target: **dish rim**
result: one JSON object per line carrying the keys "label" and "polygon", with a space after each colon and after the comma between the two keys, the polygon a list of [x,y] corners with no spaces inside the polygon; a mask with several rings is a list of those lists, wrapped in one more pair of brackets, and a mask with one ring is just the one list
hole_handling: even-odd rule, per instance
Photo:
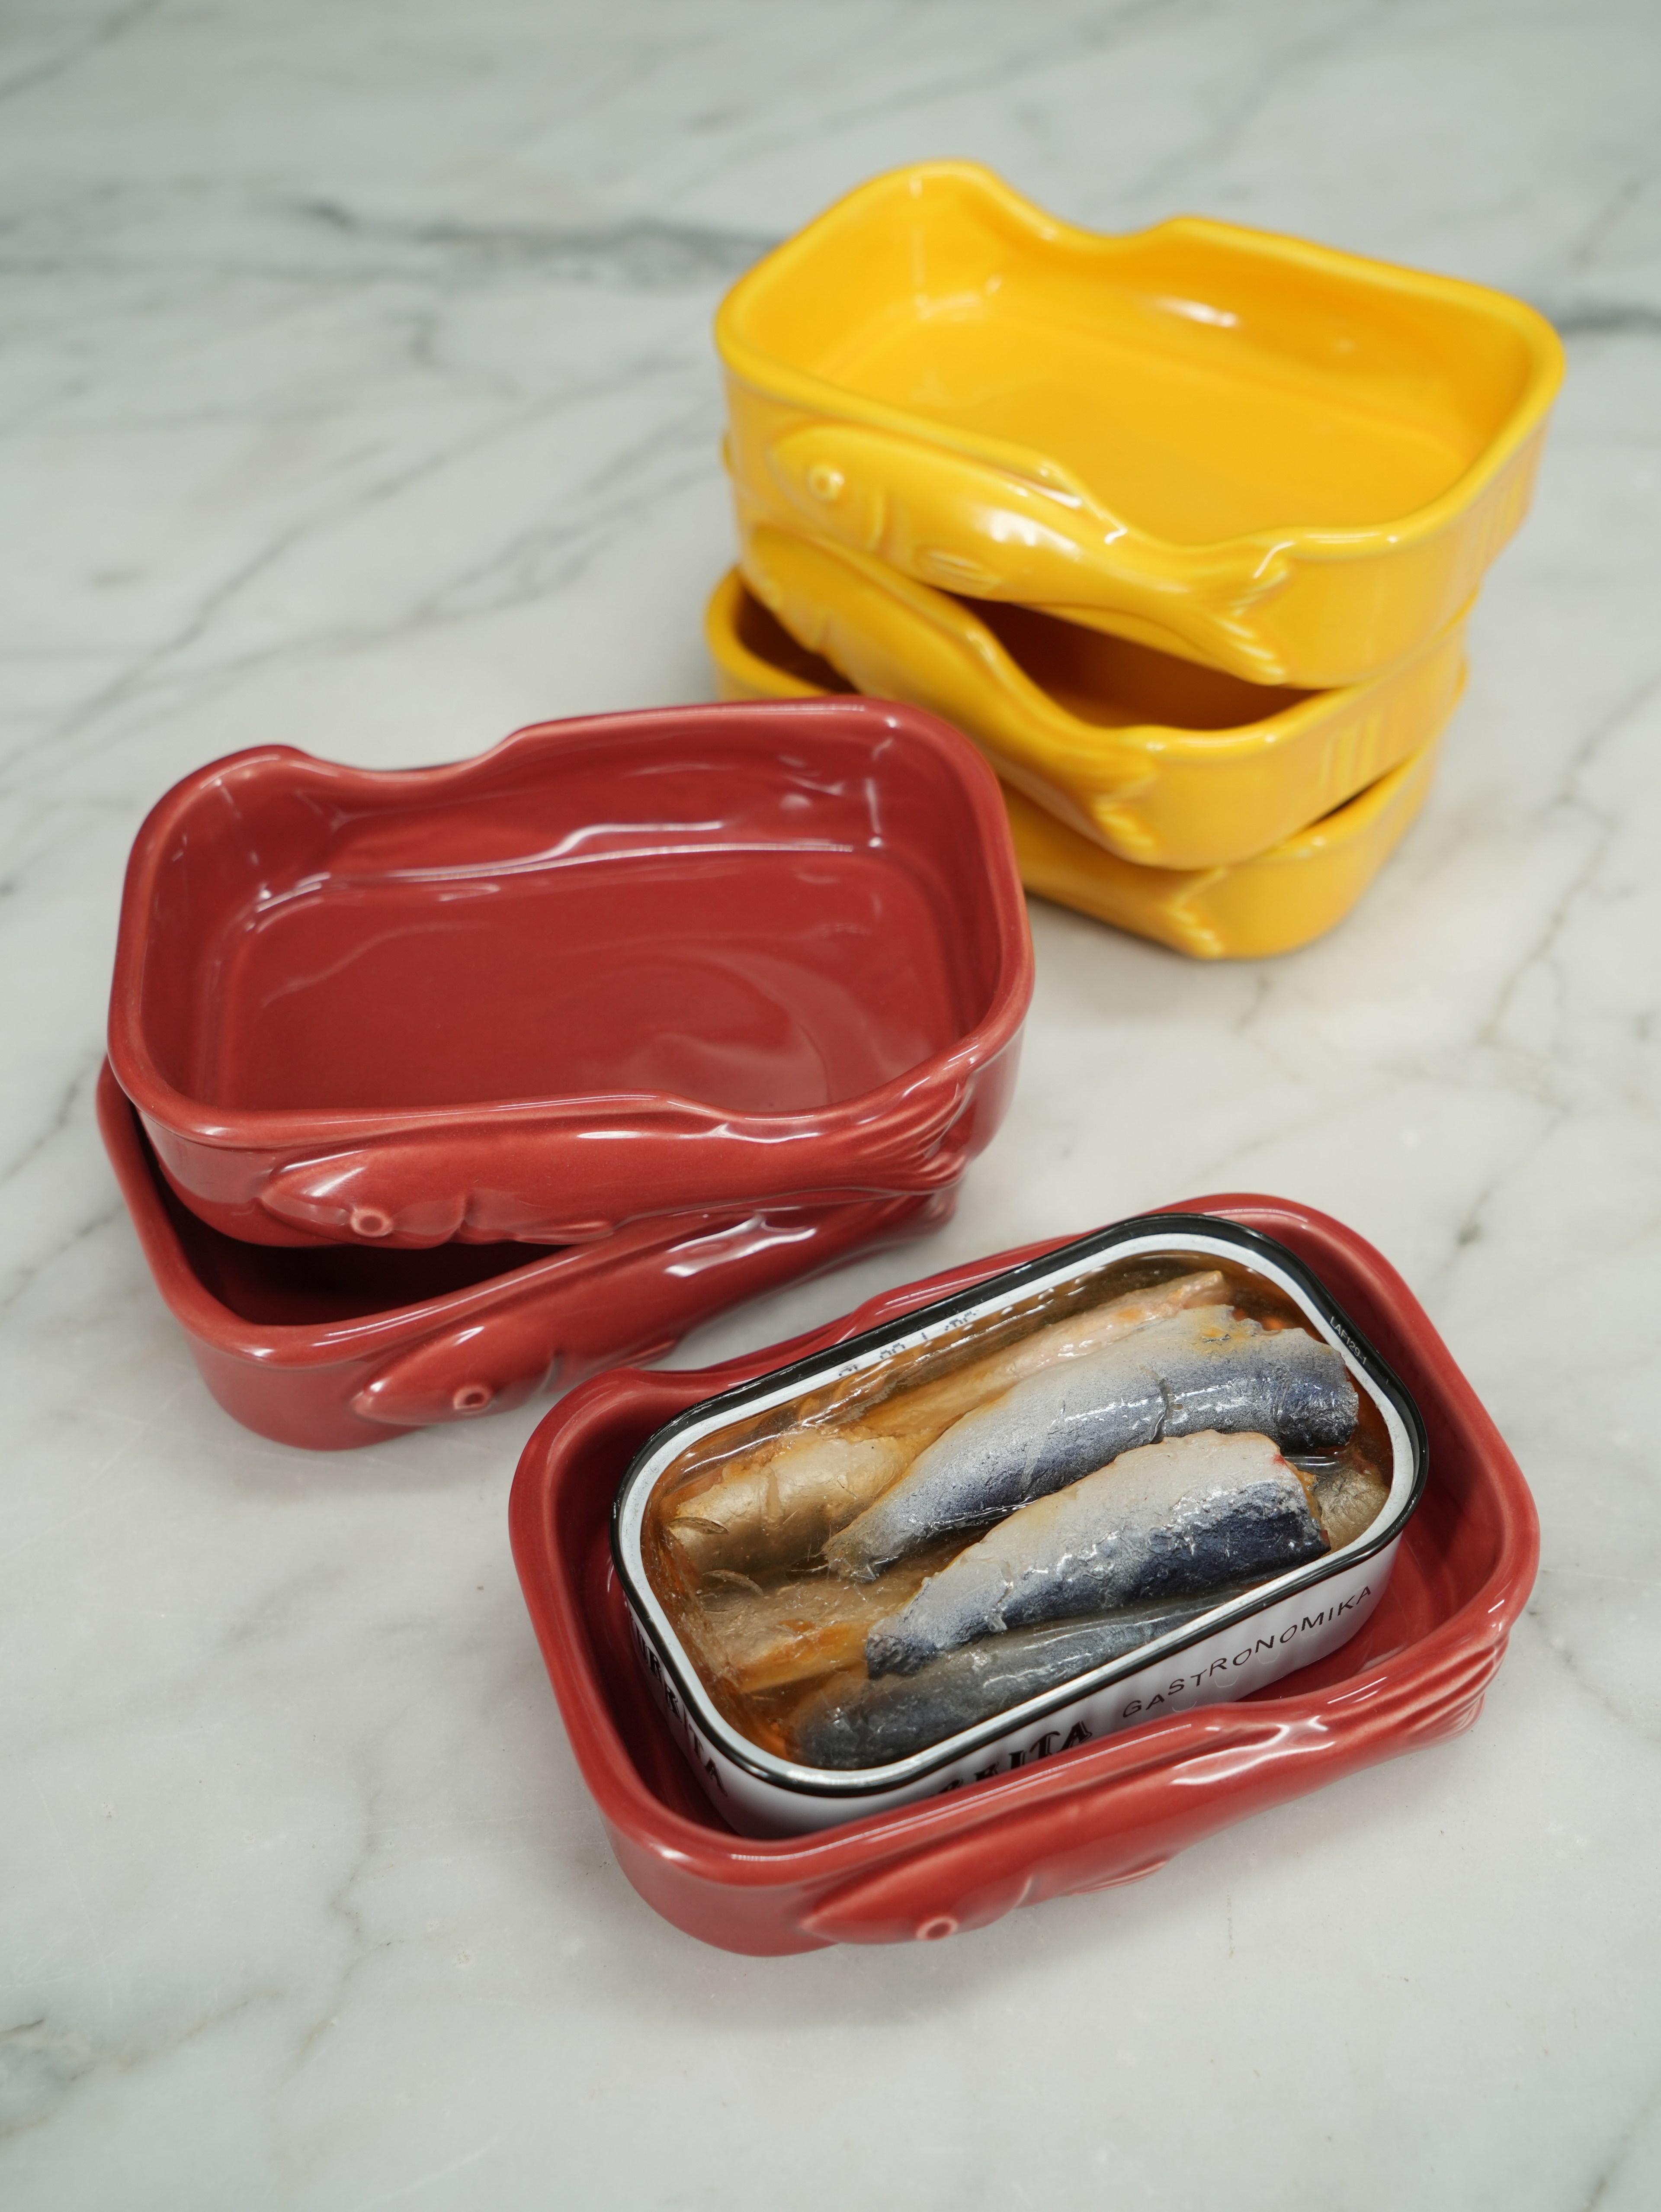
{"label": "dish rim", "polygon": [[[984,661],[1001,698],[1031,723],[1033,749],[1060,758],[1060,772],[1084,780],[1094,775],[1105,792],[1156,773],[1168,761],[1193,766],[1254,769],[1314,727],[1361,710],[1394,679],[1408,678],[1445,650],[1465,652],[1465,639],[1479,594],[1474,592],[1452,618],[1373,674],[1330,687],[1258,686],[1262,690],[1300,690],[1303,696],[1254,721],[1205,728],[1153,719],[1098,725],[1077,714],[1034,676],[979,610],[983,605],[1037,614],[1061,624],[1065,619],[1044,608],[1002,600],[982,602],[885,564],[869,553],[768,514],[755,525],[839,564],[965,653]],[[800,643],[750,580],[740,558],[722,579],[718,593],[734,578],[751,600]],[[737,635],[736,620],[733,635],[746,662],[770,666]],[[1115,750],[1130,757],[1110,776],[1102,760]],[[1136,641],[1086,629],[1105,644],[1137,644]],[[1170,660],[1178,658],[1156,646],[1138,648]],[[1237,866],[1256,854],[1202,866]],[[790,696],[871,696],[851,691]],[[802,649],[835,666],[815,647]]]}
{"label": "dish rim", "polygon": [[[828,1347],[820,1349],[688,1407],[652,1433],[634,1453],[618,1485],[610,1516],[610,1555],[626,1602],[690,1712],[727,1758],[757,1784],[794,1795],[849,1800],[852,1818],[861,1797],[910,1785],[974,1753],[982,1746],[1225,1631],[1269,1605],[1295,1595],[1395,1545],[1424,1494],[1430,1449],[1424,1420],[1404,1383],[1298,1255],[1266,1233],[1216,1216],[1175,1212],[1129,1217]],[[923,1340],[966,1316],[1141,1250],[1214,1251],[1219,1246],[1287,1290],[1366,1385],[1386,1422],[1393,1457],[1390,1499],[1375,1523],[1345,1547],[1266,1581],[1123,1656],[1080,1674],[904,1759],[883,1766],[832,1771],[802,1766],[763,1750],[733,1728],[715,1707],[651,1586],[640,1551],[640,1531],[654,1483],[688,1443],[747,1412],[783,1402],[809,1386],[870,1367],[909,1342]]]}
{"label": "dish rim", "polygon": [[[921,1092],[988,1065],[1020,1032],[1031,993],[1032,957],[1024,901],[996,778],[969,740],[928,710],[849,693],[630,710],[526,725],[473,757],[414,769],[371,769],[327,760],[289,745],[262,745],[217,758],[182,778],[150,808],[134,840],[124,882],[107,1025],[106,1057],[120,1087],[144,1119],[190,1142],[229,1152],[286,1153],[308,1145],[540,1125],[555,1127],[642,1118],[773,1139],[834,1136],[880,1119]],[[977,893],[990,903],[994,952],[984,1010],[947,1043],[880,1085],[828,1104],[772,1114],[733,1111],[671,1092],[649,1091],[560,1091],[493,1100],[375,1109],[218,1107],[179,1089],[161,1072],[148,1036],[143,1003],[143,974],[159,883],[177,834],[207,794],[228,779],[296,765],[327,797],[433,802],[493,773],[513,752],[542,757],[545,774],[557,777],[562,749],[603,732],[627,730],[666,738],[731,723],[735,714],[760,731],[778,716],[800,724],[791,743],[809,740],[814,721],[858,726],[922,740],[962,788],[987,862]]]}
{"label": "dish rim", "polygon": [[[1128,859],[1101,843],[1012,775],[1000,783],[1019,867],[1030,895],[1191,959],[1230,961],[1285,957],[1341,926],[1370,890],[1415,822],[1433,785],[1446,734],[1445,720],[1427,740],[1335,806],[1257,854],[1206,866],[1179,866]],[[718,682],[747,696],[845,696],[816,692],[807,678],[763,657],[740,634],[736,615],[744,602],[762,605],[735,565],[721,579],[705,607],[704,640]],[[1305,867],[1340,878],[1337,889],[1311,900],[1304,878]],[[1215,919],[1215,901],[1238,902],[1244,884],[1251,921]],[[1116,902],[1115,891],[1136,900],[1130,910]],[[1269,915],[1278,919],[1272,933],[1263,925]],[[1088,888],[1080,889],[1075,864]]]}
{"label": "dish rim", "polygon": [[[265,1370],[283,1374],[387,1355],[390,1339],[439,1334],[535,1297],[563,1279],[576,1279],[642,1260],[703,1225],[715,1235],[743,1221],[742,1204],[688,1208],[643,1218],[604,1240],[545,1250],[475,1282],[348,1317],[266,1322],[249,1320],[219,1297],[198,1268],[167,1203],[170,1197],[187,1213],[190,1210],[167,1182],[138,1108],[124,1092],[106,1059],[95,1083],[96,1108],[106,1153],[153,1283],[173,1321],[191,1340]],[[751,1212],[837,1214],[905,1202],[899,1196],[854,1200],[765,1199],[753,1202]],[[205,1233],[223,1238],[227,1232],[203,1222]],[[295,1248],[255,1246],[260,1254]]]}
{"label": "dish rim", "polygon": [[1050,215],[983,165],[966,160],[905,164],[867,180],[832,203],[739,279],[721,301],[714,324],[717,348],[727,370],[760,395],[832,420],[853,422],[990,466],[1091,514],[1113,512],[1089,483],[1037,447],[956,427],[794,366],[749,337],[745,320],[752,300],[781,282],[790,283],[838,228],[856,223],[873,202],[900,191],[916,195],[930,182],[963,185],[1038,246],[1056,245],[1103,257],[1130,245],[1163,238],[1200,240],[1257,258],[1280,260],[1430,302],[1472,307],[1512,329],[1529,358],[1524,386],[1503,423],[1463,471],[1436,497],[1398,516],[1340,526],[1289,522],[1261,526],[1226,537],[1189,543],[1134,525],[1129,534],[1182,563],[1235,555],[1269,543],[1282,553],[1366,554],[1384,548],[1396,552],[1435,535],[1466,510],[1541,428],[1564,379],[1562,342],[1548,319],[1524,302],[1496,289],[1212,217],[1178,215],[1123,234],[1094,231]]}

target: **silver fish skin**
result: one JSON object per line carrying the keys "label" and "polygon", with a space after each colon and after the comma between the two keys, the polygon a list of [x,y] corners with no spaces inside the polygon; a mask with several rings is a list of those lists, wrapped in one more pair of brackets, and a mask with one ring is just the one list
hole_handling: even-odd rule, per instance
{"label": "silver fish skin", "polygon": [[911,1676],[891,1675],[872,1680],[839,1677],[806,1702],[792,1723],[795,1757],[803,1764],[841,1771],[896,1762],[1136,1650],[1226,1601],[1234,1591],[1209,1591],[1192,1598],[1110,1613],[1098,1619],[999,1636],[946,1654]]}
{"label": "silver fish skin", "polygon": [[1310,1508],[1303,1482],[1266,1436],[1204,1432],[1134,1449],[1088,1477],[1017,1510],[928,1580],[904,1609],[873,1626],[865,1645],[869,1675],[912,1674],[941,1654],[1008,1631],[1096,1614],[1120,1607],[1169,1601],[1278,1573],[1326,1553],[1329,1542]]}
{"label": "silver fish skin", "polygon": [[1170,1437],[1209,1430],[1262,1433],[1292,1452],[1329,1449],[1348,1440],[1356,1423],[1360,1403],[1340,1354],[1299,1328],[1267,1333],[1220,1305],[1189,1310],[1093,1352],[1033,1375],[955,1423],[916,1458],[903,1476],[826,1545],[825,1559],[836,1571],[864,1580],[948,1530],[982,1527],[1101,1468],[1123,1452]]}

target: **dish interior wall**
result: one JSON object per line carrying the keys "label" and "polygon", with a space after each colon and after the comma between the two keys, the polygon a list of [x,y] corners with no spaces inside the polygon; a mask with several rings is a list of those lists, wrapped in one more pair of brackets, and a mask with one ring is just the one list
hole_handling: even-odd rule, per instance
{"label": "dish interior wall", "polygon": [[594,743],[561,750],[557,773],[509,754],[498,773],[446,793],[422,793],[415,778],[373,809],[307,786],[307,763],[286,763],[233,796],[234,836],[221,791],[202,794],[205,835],[182,836],[167,867],[146,971],[146,1018],[164,1074],[182,1091],[224,1109],[387,1109],[598,1093],[666,1093],[733,1112],[807,1111],[873,1090],[949,1046],[984,1012],[995,981],[996,936],[978,888],[978,834],[965,795],[938,756],[902,737],[836,740],[819,731],[810,745],[741,744],[706,732],[681,747]]}
{"label": "dish interior wall", "polygon": [[1481,455],[1517,405],[1530,377],[1530,351],[1518,331],[1473,301],[1428,296],[1386,270],[1375,276],[1311,264],[1247,236],[1229,241],[1180,228],[1118,240],[1043,239],[960,180],[946,177],[852,210],[845,224],[829,223],[773,287],[759,287],[746,324],[758,343],[825,381],[962,433],[1020,446],[1057,462],[1126,524],[1171,544],[1206,544],[1274,527],[1360,527],[1400,519],[1445,493]]}

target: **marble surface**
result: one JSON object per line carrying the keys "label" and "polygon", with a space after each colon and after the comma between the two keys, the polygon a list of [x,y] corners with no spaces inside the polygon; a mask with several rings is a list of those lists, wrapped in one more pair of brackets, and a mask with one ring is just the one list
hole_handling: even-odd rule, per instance
{"label": "marble surface", "polygon": [[[13,2208],[714,2206],[1646,2207],[1661,2199],[1656,1425],[1661,1106],[1661,20],[1652,0],[13,0],[0,30],[0,501],[7,541],[0,717],[0,1203],[6,1442],[0,1538],[0,2201]],[[1278,1188],[1342,1215],[1405,1270],[1497,1417],[1536,1490],[1545,1535],[1539,1588],[1475,1731],[1220,1836],[1132,1888],[1055,1903],[944,1945],[748,1961],[700,1947],[658,1921],[621,1879],[573,1765],[515,1586],[503,1525],[508,1478],[539,1407],[342,1457],[307,1458],[242,1432],[210,1403],[149,1281],[98,1146],[90,1112],[121,866],[143,810],[180,773],[225,750],[276,738],[368,764],[456,757],[535,717],[708,696],[699,611],[728,553],[710,310],[752,256],[861,177],[906,159],[967,152],[1068,216],[1115,228],[1191,208],[1512,287],[1557,319],[1572,360],[1533,514],[1477,609],[1471,680],[1429,808],[1364,908],[1331,939],[1279,964],[1205,969],[1050,908],[1034,911],[1039,979],[1019,1101],[948,1231],[712,1327],[676,1357],[696,1363],[784,1334],[923,1268],[1208,1188]]]}

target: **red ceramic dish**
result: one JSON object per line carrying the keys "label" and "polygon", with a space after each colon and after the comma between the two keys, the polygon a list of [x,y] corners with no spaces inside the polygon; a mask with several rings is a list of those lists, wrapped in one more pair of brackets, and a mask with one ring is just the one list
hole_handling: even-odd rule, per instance
{"label": "red ceramic dish", "polygon": [[234,756],[190,775],[158,804],[138,834],[126,878],[111,1008],[110,1060],[173,1188],[194,1212],[226,1233],[256,1243],[589,1242],[642,1215],[799,1197],[924,1194],[953,1184],[1007,1108],[1032,975],[1025,908],[995,781],[968,743],[927,713],[859,698],[683,708],[527,728],[475,760],[416,772],[363,772],[275,747]]}
{"label": "red ceramic dish", "polygon": [[97,1091],[100,1131],[153,1274],[213,1395],[239,1422],[283,1443],[334,1449],[380,1442],[410,1429],[499,1410],[620,1358],[666,1351],[689,1328],[729,1306],[841,1261],[859,1249],[924,1232],[950,1215],[956,1189],[897,1198],[683,1214],[636,1222],[598,1245],[540,1250],[520,1243],[389,1252],[345,1245],[288,1250],[243,1243],[209,1226],[184,1208],[159,1174],[137,1116],[106,1065]]}
{"label": "red ceramic dish", "polygon": [[781,1842],[738,1837],[720,1822],[653,1704],[632,1650],[608,1541],[611,1498],[635,1451],[667,1418],[704,1396],[881,1323],[1060,1243],[1030,1246],[893,1292],[814,1335],[700,1373],[611,1372],[562,1400],[526,1445],[513,1490],[509,1522],[520,1579],[574,1749],[625,1875],[650,1905],[688,1933],[735,1951],[774,1955],[843,1942],[926,1940],[991,1922],[1018,1905],[1153,1873],[1177,1850],[1236,1820],[1470,1725],[1532,1585],[1539,1542],[1534,1506],[1514,1460],[1410,1291],[1376,1250],[1330,1218],[1274,1198],[1223,1195],[1166,1210],[1219,1213],[1281,1240],[1306,1263],[1399,1375],[1423,1413],[1430,1443],[1430,1484],[1404,1537],[1388,1591],[1361,1632],[1327,1659],[1237,1705],[1208,1706],[1054,1755],[1043,1765],[907,1808]]}

